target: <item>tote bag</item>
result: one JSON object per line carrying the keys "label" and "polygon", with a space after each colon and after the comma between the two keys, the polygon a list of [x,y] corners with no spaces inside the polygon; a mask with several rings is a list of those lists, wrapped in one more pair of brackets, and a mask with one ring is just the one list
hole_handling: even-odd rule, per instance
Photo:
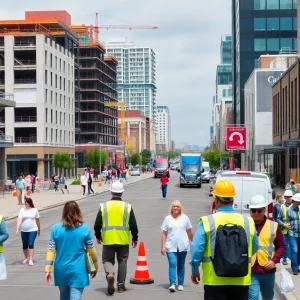
{"label": "tote bag", "polygon": [[7,278],[7,272],[6,267],[5,258],[3,253],[0,253],[0,280],[6,280]]}

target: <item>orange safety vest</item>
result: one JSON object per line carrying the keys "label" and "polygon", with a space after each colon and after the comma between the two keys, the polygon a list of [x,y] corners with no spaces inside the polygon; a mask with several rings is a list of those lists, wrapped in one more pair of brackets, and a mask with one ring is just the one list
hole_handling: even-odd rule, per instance
{"label": "orange safety vest", "polygon": [[259,266],[263,266],[270,260],[274,257],[275,253],[275,248],[274,241],[276,237],[277,227],[278,229],[278,223],[274,222],[267,219],[258,237],[259,243],[259,250],[252,257],[251,261],[251,265],[253,266],[257,259]]}

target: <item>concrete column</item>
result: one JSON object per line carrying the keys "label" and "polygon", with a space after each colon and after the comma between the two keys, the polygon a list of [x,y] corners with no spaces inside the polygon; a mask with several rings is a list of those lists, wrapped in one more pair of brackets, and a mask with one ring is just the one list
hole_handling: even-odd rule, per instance
{"label": "concrete column", "polygon": [[5,148],[0,148],[0,184],[1,186],[5,184],[6,182],[6,168],[7,170],[6,161],[5,152]]}
{"label": "concrete column", "polygon": [[139,126],[139,138],[138,136],[139,140],[139,154],[141,152],[142,148],[142,141],[141,126],[141,121],[138,122]]}

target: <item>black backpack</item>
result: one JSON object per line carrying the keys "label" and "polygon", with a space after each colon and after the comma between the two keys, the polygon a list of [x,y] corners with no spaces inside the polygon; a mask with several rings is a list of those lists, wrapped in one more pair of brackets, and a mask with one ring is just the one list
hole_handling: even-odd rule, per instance
{"label": "black backpack", "polygon": [[225,225],[220,225],[217,229],[216,234],[214,255],[211,259],[213,266],[215,272],[217,276],[226,277],[245,277],[248,273],[249,262],[248,253],[248,245],[246,231],[242,226],[238,225],[233,225],[227,224]]}

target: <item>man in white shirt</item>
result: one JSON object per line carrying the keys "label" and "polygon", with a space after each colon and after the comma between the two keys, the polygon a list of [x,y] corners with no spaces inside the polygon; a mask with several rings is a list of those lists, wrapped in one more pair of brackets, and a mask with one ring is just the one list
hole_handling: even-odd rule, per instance
{"label": "man in white shirt", "polygon": [[85,195],[86,188],[87,184],[87,179],[89,179],[85,176],[85,172],[83,172],[80,178],[80,183],[83,189],[83,195]]}

